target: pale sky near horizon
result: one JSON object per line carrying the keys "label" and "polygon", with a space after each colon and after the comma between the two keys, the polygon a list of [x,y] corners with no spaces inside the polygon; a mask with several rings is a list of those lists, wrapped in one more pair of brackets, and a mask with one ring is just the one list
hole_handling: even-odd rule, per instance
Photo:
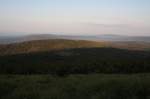
{"label": "pale sky near horizon", "polygon": [[85,35],[104,34],[108,34],[131,35],[150,35],[150,0],[0,0],[0,35],[7,35],[5,34],[11,35],[22,34],[49,33],[63,34],[74,35]]}

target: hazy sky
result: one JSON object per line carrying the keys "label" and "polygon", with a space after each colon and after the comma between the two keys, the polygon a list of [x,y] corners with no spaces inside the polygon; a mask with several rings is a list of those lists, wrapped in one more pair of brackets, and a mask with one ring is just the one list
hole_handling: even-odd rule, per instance
{"label": "hazy sky", "polygon": [[29,33],[27,34],[36,33],[55,33],[62,34],[60,33],[72,35],[79,34],[86,34],[90,35],[97,34],[109,34],[132,35],[150,35],[150,0],[0,0],[0,35],[9,34],[21,34]]}

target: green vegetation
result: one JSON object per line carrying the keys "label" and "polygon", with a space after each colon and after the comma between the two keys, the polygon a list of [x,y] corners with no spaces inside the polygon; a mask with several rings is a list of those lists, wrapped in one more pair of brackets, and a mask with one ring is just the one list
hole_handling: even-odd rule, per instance
{"label": "green vegetation", "polygon": [[50,74],[63,76],[69,74],[80,74],[101,73],[119,73],[117,74],[124,73],[146,73],[150,72],[150,52],[142,51],[135,51],[125,50],[110,48],[80,48],[76,49],[64,50],[49,52],[45,52],[33,53],[23,54],[8,56],[1,56],[0,59],[0,73],[3,74]]}
{"label": "green vegetation", "polygon": [[61,77],[46,75],[4,75],[6,76],[1,75],[0,78],[0,99],[149,99],[150,97],[150,74],[146,74],[126,75],[113,75],[115,74],[109,75],[100,74],[96,74],[94,75],[72,75],[65,77]]}
{"label": "green vegetation", "polygon": [[[106,43],[102,43],[87,41],[60,40],[44,40],[42,41],[32,41],[28,42],[5,45],[0,45],[0,99],[150,99],[150,51],[146,50],[141,50],[136,49],[136,46],[128,46],[128,44],[121,46],[120,43],[114,44],[115,48],[108,47]],[[124,48],[125,46],[126,50],[120,48]],[[142,47],[143,49],[146,47]],[[128,50],[133,49],[135,50]]]}

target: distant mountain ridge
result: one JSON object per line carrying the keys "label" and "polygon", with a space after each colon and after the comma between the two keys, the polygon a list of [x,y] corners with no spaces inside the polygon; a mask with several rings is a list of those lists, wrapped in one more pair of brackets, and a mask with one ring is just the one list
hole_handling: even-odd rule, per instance
{"label": "distant mountain ridge", "polygon": [[78,40],[84,40],[99,41],[114,41],[112,42],[117,41],[132,41],[136,42],[134,41],[139,42],[150,42],[150,36],[130,36],[114,35],[95,35],[85,36],[81,35],[81,36],[76,35],[78,36],[66,35],[62,35],[46,34],[38,34],[36,35],[17,36],[1,36],[0,39],[0,44],[6,44],[11,43],[22,42],[26,41],[39,40],[54,39],[63,39]]}

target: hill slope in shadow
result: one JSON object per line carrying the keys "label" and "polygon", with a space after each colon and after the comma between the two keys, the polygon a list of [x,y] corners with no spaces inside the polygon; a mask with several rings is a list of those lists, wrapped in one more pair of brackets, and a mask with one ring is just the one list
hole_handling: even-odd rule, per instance
{"label": "hill slope in shadow", "polygon": [[3,74],[51,74],[58,75],[75,74],[79,74],[100,73],[119,73],[117,74],[124,73],[145,73],[150,72],[150,52],[142,51],[136,51],[126,50],[111,48],[77,48],[75,49],[70,49],[46,52],[38,52],[22,54],[15,55],[1,56],[0,57],[0,73]]}

